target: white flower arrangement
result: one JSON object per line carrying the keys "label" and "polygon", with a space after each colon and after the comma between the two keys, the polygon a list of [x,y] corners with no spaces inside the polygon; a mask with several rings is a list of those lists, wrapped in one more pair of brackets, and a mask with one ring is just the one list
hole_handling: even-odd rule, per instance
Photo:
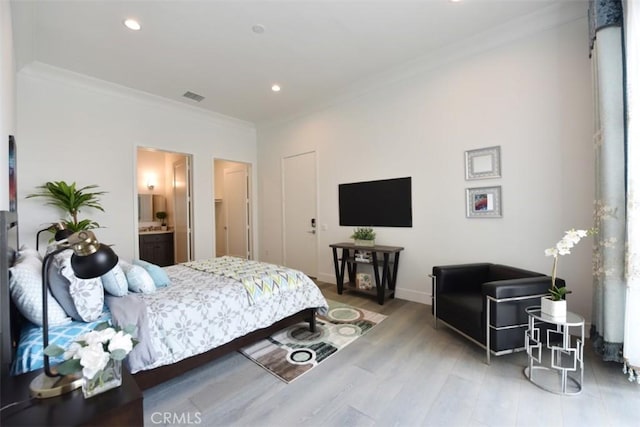
{"label": "white flower arrangement", "polygon": [[554,301],[562,300],[566,294],[570,292],[564,287],[560,288],[556,287],[557,265],[559,256],[570,254],[571,250],[582,238],[595,233],[595,229],[581,230],[572,229],[567,231],[564,236],[554,247],[546,249],[544,250],[546,256],[554,256],[554,261],[552,271],[552,286],[549,290],[552,296]]}
{"label": "white flower arrangement", "polygon": [[63,355],[65,361],[55,367],[61,375],[67,375],[82,371],[83,376],[89,380],[93,378],[106,367],[110,360],[122,361],[129,354],[138,341],[132,337],[133,327],[122,329],[110,326],[107,322],[102,322],[92,331],[77,337],[66,351],[55,344],[48,345],[44,353],[51,357]]}

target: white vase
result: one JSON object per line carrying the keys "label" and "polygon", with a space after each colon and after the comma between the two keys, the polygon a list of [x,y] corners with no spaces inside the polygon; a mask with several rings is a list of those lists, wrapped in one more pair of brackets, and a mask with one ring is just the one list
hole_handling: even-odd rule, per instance
{"label": "white vase", "polygon": [[91,380],[85,377],[82,386],[83,395],[86,399],[96,395],[111,389],[118,387],[122,384],[122,362],[119,360],[110,359],[105,368],[97,373]]}
{"label": "white vase", "polygon": [[566,304],[566,300],[554,301],[551,296],[546,296],[541,298],[541,313],[551,317],[558,318],[566,318],[566,311],[567,313]]}

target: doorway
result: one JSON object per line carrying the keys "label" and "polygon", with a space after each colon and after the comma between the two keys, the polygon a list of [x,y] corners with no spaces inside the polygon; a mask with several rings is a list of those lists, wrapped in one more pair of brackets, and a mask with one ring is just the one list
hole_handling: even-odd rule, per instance
{"label": "doorway", "polygon": [[316,152],[309,152],[284,158],[282,162],[283,192],[283,222],[284,262],[285,266],[299,270],[311,277],[317,277],[317,193]]}
{"label": "doorway", "polygon": [[[190,154],[165,151],[146,147],[138,147],[137,152],[137,190],[139,211],[138,216],[138,229],[140,245],[139,249],[141,260],[145,256],[149,256],[147,248],[154,247],[156,253],[162,249],[156,247],[158,238],[154,238],[154,244],[150,246],[149,242],[143,247],[142,242],[149,237],[149,233],[162,233],[170,252],[171,264],[191,261],[193,256],[192,203],[191,193],[192,185],[190,167],[192,159]],[[147,211],[152,210],[152,215],[141,215],[142,211]],[[149,203],[150,199],[151,207],[141,208]],[[166,213],[158,217],[157,212]]]}
{"label": "doorway", "polygon": [[253,260],[251,198],[251,165],[246,163],[214,159],[214,183],[216,246],[216,256],[222,256],[226,255]]}

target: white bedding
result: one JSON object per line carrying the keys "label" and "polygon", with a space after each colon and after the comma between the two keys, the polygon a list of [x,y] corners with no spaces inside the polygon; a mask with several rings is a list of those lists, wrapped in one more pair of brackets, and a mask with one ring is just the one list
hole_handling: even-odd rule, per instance
{"label": "white bedding", "polygon": [[308,277],[303,275],[303,283],[292,289],[283,290],[273,297],[261,299],[251,304],[243,284],[235,280],[186,267],[181,264],[165,268],[171,279],[171,285],[150,294],[137,294],[146,303],[150,335],[156,355],[156,361],[145,366],[129,366],[132,373],[174,363],[224,344],[255,330],[269,326],[282,319],[307,308],[319,307],[321,313],[326,312],[328,305],[317,286]]}

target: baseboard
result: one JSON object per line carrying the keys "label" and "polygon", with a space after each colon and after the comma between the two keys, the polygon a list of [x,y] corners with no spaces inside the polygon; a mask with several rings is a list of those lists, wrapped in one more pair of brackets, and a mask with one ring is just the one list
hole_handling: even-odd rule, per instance
{"label": "baseboard", "polygon": [[400,288],[396,288],[395,297],[399,299],[430,305],[432,304],[431,296],[429,293],[407,289]]}

